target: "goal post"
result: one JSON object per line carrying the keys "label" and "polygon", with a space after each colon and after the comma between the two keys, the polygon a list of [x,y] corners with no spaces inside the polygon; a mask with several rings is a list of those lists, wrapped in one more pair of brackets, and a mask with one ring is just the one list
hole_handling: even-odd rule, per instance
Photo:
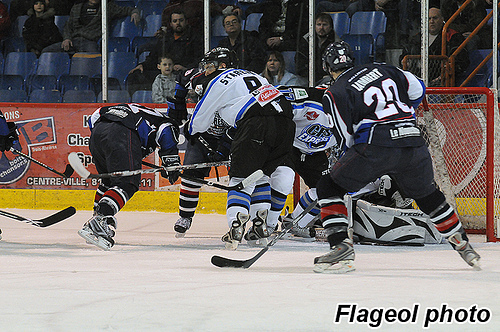
{"label": "goal post", "polygon": [[450,88],[428,88],[426,94],[428,109],[422,105],[416,110],[417,120],[422,129],[433,159],[436,182],[443,191],[452,205],[454,205],[465,228],[470,232],[485,233],[488,241],[499,241],[498,233],[500,217],[500,197],[499,168],[500,162],[499,117],[494,111],[494,94],[490,89],[478,87]]}

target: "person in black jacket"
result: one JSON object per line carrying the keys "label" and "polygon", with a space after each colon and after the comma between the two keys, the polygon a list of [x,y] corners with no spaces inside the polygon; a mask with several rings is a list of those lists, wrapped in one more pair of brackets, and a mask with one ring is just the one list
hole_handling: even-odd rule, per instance
{"label": "person in black jacket", "polygon": [[63,38],[58,28],[54,22],[54,10],[47,10],[44,0],[35,0],[33,3],[33,12],[24,24],[22,35],[26,46],[27,51],[35,53],[39,57],[44,48],[55,43],[62,42]]}
{"label": "person in black jacket", "polygon": [[256,73],[260,73],[264,70],[266,55],[265,49],[255,32],[242,31],[242,23],[241,18],[237,15],[232,13],[224,16],[223,25],[228,36],[219,41],[218,47],[223,47],[235,52],[237,56],[237,68],[247,69]]}
{"label": "person in black jacket", "polygon": [[180,11],[176,11],[171,14],[170,23],[172,29],[161,36],[156,42],[150,53],[144,61],[130,71],[128,79],[128,88],[130,95],[139,90],[151,90],[153,81],[160,72],[156,65],[159,57],[166,54],[170,54],[174,63],[173,72],[176,74],[184,70],[197,67],[200,60],[203,56],[203,44],[202,35],[193,31],[186,21],[184,12]]}

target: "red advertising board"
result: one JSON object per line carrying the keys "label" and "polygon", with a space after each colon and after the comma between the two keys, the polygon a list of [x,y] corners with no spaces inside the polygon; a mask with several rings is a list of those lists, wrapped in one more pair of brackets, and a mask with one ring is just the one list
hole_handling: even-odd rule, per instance
{"label": "red advertising board", "polygon": [[[77,152],[85,166],[92,172],[96,172],[88,146],[90,132],[87,121],[90,116],[101,104],[20,104],[0,103],[0,108],[7,120],[17,122],[20,141],[14,148],[63,173],[68,162],[67,157],[70,152]],[[69,179],[65,179],[38,165],[33,163],[21,156],[6,151],[0,158],[0,182],[3,188],[28,189],[96,189],[99,183],[96,179],[84,180],[75,173]],[[169,190],[169,185],[166,180],[153,174],[142,175],[141,190]],[[154,164],[154,154],[145,159]],[[227,176],[227,170],[219,170],[221,176]],[[156,105],[147,105],[153,107]]]}

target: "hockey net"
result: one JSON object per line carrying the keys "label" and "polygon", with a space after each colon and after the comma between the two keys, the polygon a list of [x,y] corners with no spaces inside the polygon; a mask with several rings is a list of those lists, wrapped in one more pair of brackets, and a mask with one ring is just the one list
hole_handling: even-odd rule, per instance
{"label": "hockey net", "polygon": [[[498,114],[494,114],[494,96],[489,88],[427,88],[427,95],[428,107],[420,106],[416,112],[418,123],[428,144],[433,160],[436,182],[447,198],[449,203],[455,207],[467,232],[474,233],[486,234],[487,241],[499,241],[500,217],[500,131]],[[302,181],[296,181],[294,197],[297,201],[306,188]]]}
{"label": "hockey net", "polygon": [[494,112],[494,96],[491,90],[486,88],[427,88],[427,108],[424,103],[417,109],[417,117],[418,123],[421,127],[433,159],[436,181],[448,200],[456,209],[465,228],[470,232],[485,233],[488,241],[499,241],[500,206],[499,201],[500,194],[499,171],[500,160],[499,129],[499,117]]}

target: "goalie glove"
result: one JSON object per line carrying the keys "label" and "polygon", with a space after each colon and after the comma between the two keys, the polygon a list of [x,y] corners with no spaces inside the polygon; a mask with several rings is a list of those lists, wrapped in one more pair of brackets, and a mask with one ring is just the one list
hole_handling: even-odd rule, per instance
{"label": "goalie glove", "polygon": [[[163,155],[165,156],[160,156],[162,162],[162,166],[165,167],[176,166],[180,166],[180,157],[177,155]],[[180,171],[179,170],[173,171],[168,171],[162,170],[160,173],[162,177],[168,179],[169,183],[172,185],[176,182],[180,175]]]}
{"label": "goalie glove", "polygon": [[16,130],[17,128],[16,124],[13,122],[6,122],[8,130],[8,133],[5,135],[0,135],[0,151],[6,151],[10,150],[11,147],[13,147],[14,143],[19,140],[19,138]]}

